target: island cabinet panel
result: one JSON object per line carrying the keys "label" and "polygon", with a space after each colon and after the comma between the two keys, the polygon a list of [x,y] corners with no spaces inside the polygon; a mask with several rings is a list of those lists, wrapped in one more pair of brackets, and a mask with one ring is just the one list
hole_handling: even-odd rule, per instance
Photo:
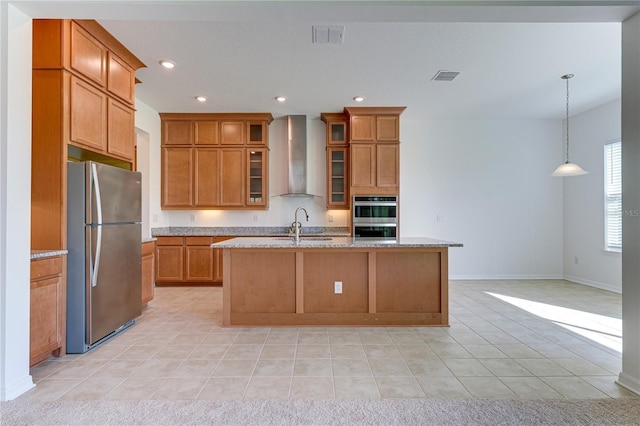
{"label": "island cabinet panel", "polygon": [[63,255],[49,258],[31,260],[30,307],[30,367],[37,364],[52,356],[63,356],[65,351],[66,286],[66,280],[64,272],[66,259]]}
{"label": "island cabinet panel", "polygon": [[[368,312],[368,258],[367,253],[359,252],[335,253],[327,252],[312,252],[304,254],[303,272],[304,278],[304,313],[356,312],[361,313]],[[335,294],[335,283],[338,281],[342,283],[342,294]]]}
{"label": "island cabinet panel", "polygon": [[440,268],[441,262],[440,253],[434,252],[399,253],[395,252],[377,252],[376,257],[376,288],[377,312],[441,312],[441,299],[440,284],[441,272]]}
{"label": "island cabinet panel", "polygon": [[[224,326],[300,326],[304,325],[381,326],[448,326],[448,247],[413,247],[391,248],[375,246],[369,247],[297,247],[286,244],[278,248],[274,240],[271,246],[258,247],[242,247],[237,243],[224,247],[223,322]],[[335,294],[335,281],[342,281],[342,294]]]}
{"label": "island cabinet panel", "polygon": [[143,242],[141,249],[142,260],[141,265],[142,266],[141,301],[142,306],[146,306],[154,297],[155,281],[155,254],[156,246],[154,241]]}
{"label": "island cabinet panel", "polygon": [[237,252],[231,260],[230,273],[234,278],[235,285],[231,289],[231,300],[230,311],[236,313],[296,313],[296,257],[294,252],[253,252]]}
{"label": "island cabinet panel", "polygon": [[[214,263],[214,279],[213,277],[214,282],[223,282],[223,249],[213,249]],[[220,242],[234,238],[235,237],[229,236],[218,236],[214,237],[214,242]]]}

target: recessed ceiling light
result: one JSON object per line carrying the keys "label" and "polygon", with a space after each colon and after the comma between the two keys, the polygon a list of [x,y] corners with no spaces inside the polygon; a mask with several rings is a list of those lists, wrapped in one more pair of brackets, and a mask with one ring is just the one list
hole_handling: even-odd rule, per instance
{"label": "recessed ceiling light", "polygon": [[204,96],[196,96],[195,99],[200,102],[206,102],[207,100],[208,99]]}
{"label": "recessed ceiling light", "polygon": [[282,102],[281,103],[286,101],[287,99],[286,97],[282,96],[278,96],[275,98],[278,102]]}
{"label": "recessed ceiling light", "polygon": [[170,60],[160,60],[159,62],[163,67],[167,69],[171,69],[175,68],[176,65],[175,62],[174,62]]}
{"label": "recessed ceiling light", "polygon": [[352,98],[354,99],[353,100],[357,102],[363,102],[365,99],[365,97],[361,96],[356,96]]}

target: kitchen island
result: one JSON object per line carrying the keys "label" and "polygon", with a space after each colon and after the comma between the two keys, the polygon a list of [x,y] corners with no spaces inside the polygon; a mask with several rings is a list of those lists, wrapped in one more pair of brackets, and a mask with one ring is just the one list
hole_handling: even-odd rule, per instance
{"label": "kitchen island", "polygon": [[314,326],[448,326],[448,247],[462,247],[462,244],[425,238],[401,238],[397,241],[361,240],[348,237],[302,237],[298,244],[288,237],[251,237],[232,239],[213,244],[212,248],[223,249],[223,326]]}

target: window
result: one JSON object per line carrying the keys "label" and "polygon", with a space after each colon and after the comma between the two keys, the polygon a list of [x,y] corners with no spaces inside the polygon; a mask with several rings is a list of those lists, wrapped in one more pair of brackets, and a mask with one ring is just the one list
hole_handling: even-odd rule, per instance
{"label": "window", "polygon": [[605,251],[612,251],[621,252],[622,246],[622,155],[621,140],[616,142],[607,143],[604,148],[604,172],[605,180],[604,184],[605,192]]}

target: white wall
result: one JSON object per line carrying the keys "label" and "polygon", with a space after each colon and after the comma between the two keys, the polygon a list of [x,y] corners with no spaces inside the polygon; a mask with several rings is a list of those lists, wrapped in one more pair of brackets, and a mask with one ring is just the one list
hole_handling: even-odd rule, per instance
{"label": "white wall", "polygon": [[560,121],[477,121],[467,120],[435,121],[412,115],[408,109],[402,117],[401,174],[401,235],[428,236],[464,243],[464,248],[450,248],[450,274],[453,279],[559,278],[562,274],[562,184],[548,176],[561,156]]}
{"label": "white wall", "polygon": [[30,236],[31,128],[31,49],[23,47],[31,45],[31,20],[13,6],[0,1],[0,90],[2,100],[0,105],[0,400],[11,400],[31,388],[33,384],[29,371],[29,341],[30,267],[29,263],[30,245]]}
{"label": "white wall", "polygon": [[564,272],[566,279],[619,293],[621,292],[621,254],[604,252],[604,146],[606,142],[621,139],[621,101],[617,100],[570,118],[570,160],[589,172],[589,174],[576,177],[562,178],[564,182]]}
{"label": "white wall", "polygon": [[[450,273],[454,279],[524,278],[562,278],[562,182],[548,176],[562,158],[562,137],[560,121],[432,121],[421,119],[409,106],[401,118],[401,236],[427,236],[462,242],[466,247],[450,249]],[[327,211],[325,205],[325,125],[318,118],[308,118],[308,191],[323,198],[305,199],[275,197],[286,192],[286,117],[277,118],[270,126],[270,208],[266,211],[161,211],[160,206],[160,163],[159,136],[159,124],[148,110],[146,124],[137,120],[136,125],[151,134],[152,145],[151,152],[151,214],[159,218],[151,227],[170,226],[287,226],[292,222],[295,208],[301,205],[308,209],[310,218],[309,226],[347,226],[347,211]],[[144,113],[138,103],[138,114]]]}

